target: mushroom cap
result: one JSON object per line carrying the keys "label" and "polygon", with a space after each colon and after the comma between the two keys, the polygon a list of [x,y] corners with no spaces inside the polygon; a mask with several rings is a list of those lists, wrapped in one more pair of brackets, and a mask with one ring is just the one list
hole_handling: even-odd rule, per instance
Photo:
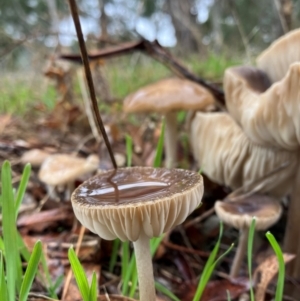
{"label": "mushroom cap", "polygon": [[293,63],[300,61],[300,29],[296,29],[291,31],[285,35],[276,40],[263,52],[258,57],[256,61],[258,67],[267,73],[272,82],[280,81],[285,75],[288,70],[289,66]]}
{"label": "mushroom cap", "polygon": [[73,181],[79,177],[90,172],[97,170],[99,162],[98,156],[94,155],[90,155],[87,159],[75,157],[65,154],[56,154],[48,157],[43,163],[40,169],[39,174],[39,179],[45,183],[54,186],[59,185],[63,185]]}
{"label": "mushroom cap", "polygon": [[200,204],[203,193],[203,186],[202,177],[197,173],[187,170],[145,167],[129,167],[105,172],[87,180],[74,191],[71,197],[72,204],[74,212],[78,220],[87,228],[101,237],[108,240],[119,238],[123,241],[129,240],[136,241],[143,233],[150,238],[158,236],[184,221],[189,214]]}
{"label": "mushroom cap", "polygon": [[125,112],[131,113],[142,112],[153,112],[164,113],[176,110],[202,110],[214,104],[214,97],[209,91],[200,85],[188,80],[176,78],[172,78],[168,79],[164,79],[152,84],[146,86],[129,95],[125,98],[123,107]]}
{"label": "mushroom cap", "polygon": [[[211,180],[220,184],[228,186],[234,189],[244,187],[246,192],[259,185],[259,191],[262,193],[269,193],[273,196],[281,197],[291,191],[292,185],[297,169],[300,154],[296,151],[287,151],[276,148],[271,148],[263,147],[253,143],[245,134],[228,113],[204,113],[198,112],[192,121],[191,126],[191,135],[190,139],[194,157],[202,167],[203,171]],[[272,176],[266,177],[273,171],[283,166],[287,165]]]}
{"label": "mushroom cap", "polygon": [[217,201],[215,204],[215,210],[220,220],[229,225],[237,229],[250,228],[252,221],[254,215],[256,218],[255,230],[265,230],[274,224],[278,221],[282,213],[282,207],[279,201],[271,197],[265,195],[255,194],[241,199],[236,201],[227,202]]}
{"label": "mushroom cap", "polygon": [[283,79],[270,86],[267,75],[261,70],[251,67],[238,67],[228,68],[225,73],[224,80],[224,88],[226,99],[226,104],[229,112],[236,122],[241,125],[245,133],[253,142],[264,146],[282,148],[288,150],[295,150],[299,149],[300,143],[300,95],[299,91],[300,83],[300,62],[291,65]]}
{"label": "mushroom cap", "polygon": [[21,158],[21,162],[24,164],[30,163],[32,166],[37,167],[41,166],[45,159],[51,155],[50,153],[40,149],[31,149],[31,150],[24,152]]}

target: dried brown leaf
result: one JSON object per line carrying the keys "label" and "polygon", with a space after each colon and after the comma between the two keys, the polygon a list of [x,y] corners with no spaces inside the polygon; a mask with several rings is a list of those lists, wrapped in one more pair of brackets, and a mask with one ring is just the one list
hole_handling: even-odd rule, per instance
{"label": "dried brown leaf", "polygon": [[[255,269],[253,276],[253,280],[255,284],[256,282],[255,299],[257,301],[264,301],[265,294],[268,286],[270,282],[275,276],[278,272],[279,267],[278,262],[276,255],[272,255],[268,257]],[[286,263],[287,263],[291,261],[291,260],[295,258],[294,254],[283,253],[284,261]]]}

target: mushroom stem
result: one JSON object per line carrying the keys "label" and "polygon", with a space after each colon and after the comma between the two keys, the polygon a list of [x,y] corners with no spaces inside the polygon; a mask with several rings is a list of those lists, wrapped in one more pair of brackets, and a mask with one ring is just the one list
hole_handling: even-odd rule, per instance
{"label": "mushroom stem", "polygon": [[135,252],[139,283],[140,301],[155,301],[156,299],[153,270],[152,259],[150,251],[150,240],[143,232],[137,241],[133,242]]}
{"label": "mushroom stem", "polygon": [[166,167],[169,168],[173,168],[177,159],[177,116],[176,112],[169,112],[165,114],[165,136],[164,138],[165,142],[166,162]]}
{"label": "mushroom stem", "polygon": [[230,277],[232,278],[236,278],[238,276],[240,268],[242,262],[246,252],[248,236],[248,232],[249,232],[247,228],[245,230],[245,228],[240,230],[240,235],[238,245],[234,259],[232,265],[230,273]]}
{"label": "mushroom stem", "polygon": [[[299,230],[298,225],[300,217],[300,187],[299,183],[300,179],[300,167],[297,172],[292,191],[288,210],[287,223],[285,232],[284,245],[284,250],[285,252],[298,255],[300,252],[300,247]],[[300,260],[298,256],[297,256],[293,265],[287,265],[287,274],[294,277],[299,277],[300,273]]]}
{"label": "mushroom stem", "polygon": [[67,185],[65,196],[65,200],[69,200],[71,199],[71,195],[75,188],[75,184],[74,181],[70,181],[72,182],[68,182]]}

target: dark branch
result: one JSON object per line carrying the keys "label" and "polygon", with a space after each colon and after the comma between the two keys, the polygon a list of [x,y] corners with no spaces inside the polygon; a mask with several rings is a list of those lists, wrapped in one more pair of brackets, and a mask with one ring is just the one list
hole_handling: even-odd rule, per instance
{"label": "dark branch", "polygon": [[72,16],[76,30],[79,44],[81,52],[81,58],[84,66],[86,78],[90,93],[90,97],[98,125],[101,132],[107,148],[113,165],[116,170],[117,166],[109,140],[106,133],[100,113],[98,108],[96,96],[92,78],[91,70],[90,69],[89,60],[85,44],[80,23],[77,6],[75,0],[69,0],[69,4]]}
{"label": "dark branch", "polygon": [[[194,74],[185,67],[180,63],[156,41],[151,42],[144,40],[140,40],[142,41],[124,43],[114,47],[110,47],[93,53],[88,56],[90,60],[95,60],[103,58],[107,58],[120,55],[129,53],[133,51],[139,50],[144,51],[149,55],[155,59],[166,65],[171,69],[177,74],[182,77],[186,78],[199,84],[203,86],[209,90],[215,97],[218,107],[223,110],[226,110],[225,105],[225,101],[224,92],[220,89],[214,85],[208,82]],[[76,54],[62,54],[60,57],[74,62],[81,63],[82,61],[80,56]]]}

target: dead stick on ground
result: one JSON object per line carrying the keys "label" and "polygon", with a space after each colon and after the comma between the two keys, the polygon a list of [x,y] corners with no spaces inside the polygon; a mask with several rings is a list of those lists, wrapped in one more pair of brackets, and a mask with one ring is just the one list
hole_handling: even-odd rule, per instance
{"label": "dead stick on ground", "polygon": [[[160,62],[167,66],[182,77],[186,78],[199,84],[203,86],[209,90],[215,97],[217,106],[222,110],[226,111],[225,105],[225,100],[224,93],[221,89],[194,74],[184,66],[160,45],[157,41],[151,42],[144,40],[139,41],[123,43],[116,47],[106,48],[108,49],[101,50],[88,56],[90,61],[99,59],[103,58],[107,58],[123,54],[129,53],[133,51],[145,51],[149,55]],[[82,63],[80,56],[76,54],[62,54],[59,58],[65,59],[79,63]]]}

